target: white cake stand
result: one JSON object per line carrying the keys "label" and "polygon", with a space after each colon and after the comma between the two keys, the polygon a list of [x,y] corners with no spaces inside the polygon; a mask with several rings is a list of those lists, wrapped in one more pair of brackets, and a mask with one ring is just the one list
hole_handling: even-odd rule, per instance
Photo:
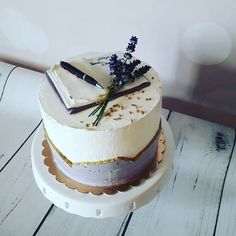
{"label": "white cake stand", "polygon": [[110,217],[115,217],[124,214],[126,214],[139,208],[151,201],[159,192],[170,171],[172,164],[172,160],[174,149],[174,142],[172,133],[169,124],[163,116],[162,118],[162,127],[164,131],[166,149],[164,153],[164,159],[158,167],[158,170],[153,173],[149,179],[143,181],[140,185],[132,187],[132,188],[124,192],[118,192],[113,195],[104,194],[97,196],[90,193],[81,193],[74,189],[70,189],[63,184],[58,182],[55,177],[48,172],[48,168],[44,163],[44,158],[42,155],[42,142],[44,138],[44,132],[42,126],[38,129],[33,141],[31,154],[32,162],[32,166],[34,177],[38,186],[47,199],[49,200],[59,207],[70,213],[79,215],[85,217],[103,218]]}

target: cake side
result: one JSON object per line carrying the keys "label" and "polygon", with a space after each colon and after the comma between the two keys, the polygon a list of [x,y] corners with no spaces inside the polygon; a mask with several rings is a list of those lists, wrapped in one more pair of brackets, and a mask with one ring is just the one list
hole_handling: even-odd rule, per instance
{"label": "cake side", "polygon": [[77,183],[89,186],[98,187],[103,187],[118,186],[132,182],[139,181],[141,176],[151,170],[152,167],[158,165],[156,158],[159,139],[161,130],[161,126],[155,136],[147,146],[136,156],[134,161],[129,161],[121,159],[117,159],[111,162],[106,163],[102,164],[97,164],[83,165],[71,167],[66,163],[50,144],[50,142],[48,142],[51,150],[52,160],[57,168],[66,176]]}

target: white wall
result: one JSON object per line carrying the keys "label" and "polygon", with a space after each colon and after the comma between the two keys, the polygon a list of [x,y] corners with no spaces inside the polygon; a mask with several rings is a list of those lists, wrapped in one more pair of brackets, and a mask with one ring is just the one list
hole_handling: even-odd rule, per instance
{"label": "white wall", "polygon": [[195,62],[206,64],[221,63],[227,67],[236,69],[236,29],[235,25],[236,19],[236,0],[200,0],[196,1],[184,0],[180,1],[160,0],[116,0],[80,1],[82,0],[59,1],[54,0],[48,1],[44,0],[38,1],[23,0],[19,1],[10,0],[6,1],[0,0],[0,57],[23,62],[37,67],[46,68],[60,60],[88,51],[103,51],[124,50],[131,35],[138,35],[139,43],[136,54],[140,58],[148,62],[159,72],[164,84],[164,94],[170,96],[188,100],[195,81],[198,66]]}

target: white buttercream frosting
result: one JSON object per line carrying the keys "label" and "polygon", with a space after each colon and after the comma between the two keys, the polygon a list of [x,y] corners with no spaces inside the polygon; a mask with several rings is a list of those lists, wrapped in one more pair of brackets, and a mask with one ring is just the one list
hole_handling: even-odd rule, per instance
{"label": "white buttercream frosting", "polygon": [[[132,158],[138,154],[150,141],[158,130],[160,120],[161,104],[161,93],[160,81],[157,73],[152,69],[144,75],[151,83],[151,85],[141,90],[131,94],[117,98],[108,104],[105,115],[100,122],[98,126],[92,126],[92,122],[95,120],[96,116],[88,116],[95,108],[91,108],[75,114],[69,114],[53,89],[46,79],[42,84],[39,93],[39,101],[45,128],[49,137],[57,148],[72,162],[89,162],[105,160],[116,158],[120,156]],[[81,58],[87,62],[95,54],[85,54],[70,61],[82,61]],[[101,65],[99,64],[91,75],[96,79],[96,71]],[[109,77],[109,71],[103,72]],[[77,99],[81,95],[74,94]],[[103,54],[96,54],[96,56],[103,56]],[[95,87],[91,89],[99,89]],[[85,98],[82,95],[81,99]]]}

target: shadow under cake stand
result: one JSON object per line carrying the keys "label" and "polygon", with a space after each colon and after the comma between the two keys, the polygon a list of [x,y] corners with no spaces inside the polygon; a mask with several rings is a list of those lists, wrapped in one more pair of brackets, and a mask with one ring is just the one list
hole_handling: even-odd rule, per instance
{"label": "shadow under cake stand", "polygon": [[44,163],[44,158],[42,155],[42,142],[44,139],[44,131],[42,125],[38,129],[33,141],[32,146],[31,154],[33,175],[38,186],[46,198],[59,207],[70,213],[79,215],[85,217],[103,218],[114,217],[124,214],[126,214],[139,208],[151,201],[159,192],[168,176],[171,169],[174,150],[174,141],[171,129],[166,119],[162,115],[162,127],[165,139],[165,151],[163,154],[163,161],[158,166],[157,170],[147,179],[142,181],[140,185],[131,187],[129,190],[122,192],[118,192],[112,195],[105,194],[99,195],[94,195],[90,193],[81,193],[75,189],[70,189],[63,184],[57,181],[54,176],[48,172],[48,168]]}

